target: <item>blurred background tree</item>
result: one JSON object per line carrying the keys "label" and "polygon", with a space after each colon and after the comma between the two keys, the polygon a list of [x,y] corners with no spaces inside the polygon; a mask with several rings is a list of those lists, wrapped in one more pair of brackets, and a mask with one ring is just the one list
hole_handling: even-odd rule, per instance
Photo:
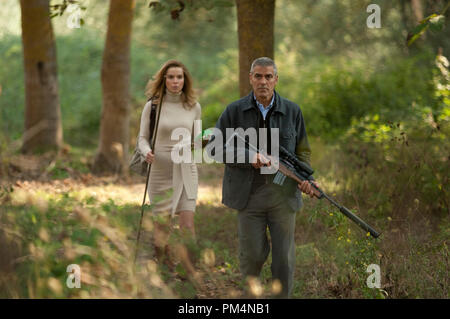
{"label": "blurred background tree", "polygon": [[58,150],[62,145],[63,138],[59,97],[58,73],[55,40],[49,14],[49,0],[27,1],[20,0],[22,28],[23,58],[24,63],[25,89],[26,104],[25,108],[23,140],[22,151],[29,153],[54,149]]}
{"label": "blurred background tree", "polygon": [[108,28],[102,62],[101,80],[102,82],[102,111],[100,127],[100,136],[99,145],[93,165],[93,171],[97,173],[110,172],[121,172],[127,169],[128,158],[129,134],[130,100],[129,84],[130,80],[130,55],[132,23],[135,6],[135,0],[111,0],[108,18]]}
{"label": "blurred background tree", "polygon": [[269,57],[274,59],[274,30],[275,0],[236,0],[237,10],[238,29],[239,51],[239,77],[240,97],[245,96],[252,90],[249,82],[249,71],[251,67],[251,63],[258,57]]}

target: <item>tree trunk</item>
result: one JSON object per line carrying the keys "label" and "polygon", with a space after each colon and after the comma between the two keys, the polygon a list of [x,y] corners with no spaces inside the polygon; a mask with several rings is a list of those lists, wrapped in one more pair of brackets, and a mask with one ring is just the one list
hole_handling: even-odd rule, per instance
{"label": "tree trunk", "polygon": [[22,151],[28,153],[37,151],[56,150],[62,146],[63,139],[62,134],[61,113],[59,103],[57,69],[56,49],[52,26],[49,15],[49,0],[21,0],[22,41],[23,45],[25,88],[25,110],[24,131]]}
{"label": "tree trunk", "polygon": [[[421,0],[410,0],[412,21],[413,21],[411,30],[420,24],[420,23],[424,18],[424,14]],[[421,38],[417,39],[411,49],[416,50],[420,50],[421,48],[424,44],[427,38],[427,32],[425,32],[419,37]]]}
{"label": "tree trunk", "polygon": [[130,69],[130,47],[133,15],[135,4],[135,0],[110,0],[110,4],[105,48],[104,50],[101,76],[103,100],[100,130],[100,135],[99,148],[94,162],[93,169],[93,173],[119,173],[123,171],[127,162],[128,156],[128,152],[130,100],[129,91]]}
{"label": "tree trunk", "polygon": [[251,65],[254,59],[265,56],[273,59],[274,55],[274,20],[275,0],[236,0],[238,21],[239,60],[239,89],[241,97],[248,94],[251,89],[249,81],[249,73]]}
{"label": "tree trunk", "polygon": [[423,13],[422,1],[420,0],[411,0],[411,5],[414,16],[415,25],[416,25],[420,24],[420,20],[421,22],[424,18]]}

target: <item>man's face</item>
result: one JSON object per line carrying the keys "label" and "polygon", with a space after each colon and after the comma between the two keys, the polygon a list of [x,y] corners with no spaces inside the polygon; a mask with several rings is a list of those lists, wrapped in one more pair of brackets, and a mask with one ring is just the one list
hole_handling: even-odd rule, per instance
{"label": "man's face", "polygon": [[272,98],[273,92],[276,85],[278,81],[278,76],[274,74],[274,70],[273,66],[255,66],[252,73],[250,73],[250,84],[251,84],[256,98],[263,101]]}

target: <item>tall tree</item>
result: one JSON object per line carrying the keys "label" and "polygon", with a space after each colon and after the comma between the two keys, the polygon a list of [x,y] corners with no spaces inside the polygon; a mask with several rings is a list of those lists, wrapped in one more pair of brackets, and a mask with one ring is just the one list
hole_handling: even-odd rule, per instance
{"label": "tall tree", "polygon": [[248,76],[251,64],[254,59],[264,56],[274,58],[274,20],[275,0],[236,0],[237,9],[238,25],[239,59],[239,85],[240,97],[249,93],[251,89]]}
{"label": "tall tree", "polygon": [[99,148],[94,162],[93,169],[95,173],[118,172],[122,171],[127,160],[128,150],[129,123],[130,103],[129,85],[130,75],[130,47],[133,15],[135,6],[135,0],[110,0],[110,4],[105,48],[104,49],[101,76],[103,100],[100,130],[100,137]]}
{"label": "tall tree", "polygon": [[56,48],[49,10],[49,0],[20,0],[21,10],[22,34],[25,80],[25,130],[22,151],[31,152],[38,150],[59,149],[63,142],[60,105],[58,91]]}
{"label": "tall tree", "polygon": [[416,25],[420,23],[423,20],[424,16],[422,2],[421,0],[411,0],[411,5],[414,16],[415,23]]}

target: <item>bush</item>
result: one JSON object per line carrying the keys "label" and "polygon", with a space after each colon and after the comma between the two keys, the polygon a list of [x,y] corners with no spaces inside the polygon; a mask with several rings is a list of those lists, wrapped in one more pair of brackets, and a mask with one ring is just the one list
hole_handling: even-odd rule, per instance
{"label": "bush", "polygon": [[[320,136],[330,141],[335,141],[351,126],[353,121],[358,121],[365,116],[377,114],[384,120],[390,120],[402,118],[410,112],[412,103],[420,103],[421,105],[434,104],[432,61],[429,54],[424,54],[408,58],[400,56],[394,57],[388,62],[383,61],[375,62],[367,58],[350,60],[341,58],[331,58],[319,57],[307,65],[297,68],[293,67],[284,74],[280,73],[279,89],[281,94],[286,96],[300,105],[305,116],[308,133],[311,135]],[[280,69],[288,67],[281,62]]]}
{"label": "bush", "polygon": [[355,120],[340,144],[344,153],[350,156],[344,156],[341,164],[343,178],[353,190],[359,194],[373,194],[371,198],[366,198],[366,204],[377,209],[383,215],[401,215],[409,211],[418,211],[440,215],[449,211],[448,177],[449,175],[448,156],[450,149],[449,137],[450,133],[449,123],[450,119],[449,81],[447,67],[442,68],[444,64],[438,61],[444,57],[438,57],[437,65],[441,67],[439,73],[434,70],[434,93],[436,104],[422,104],[424,100],[413,103],[411,107],[412,111],[395,121],[382,120],[383,117],[376,114],[372,116],[367,115],[360,121]]}

